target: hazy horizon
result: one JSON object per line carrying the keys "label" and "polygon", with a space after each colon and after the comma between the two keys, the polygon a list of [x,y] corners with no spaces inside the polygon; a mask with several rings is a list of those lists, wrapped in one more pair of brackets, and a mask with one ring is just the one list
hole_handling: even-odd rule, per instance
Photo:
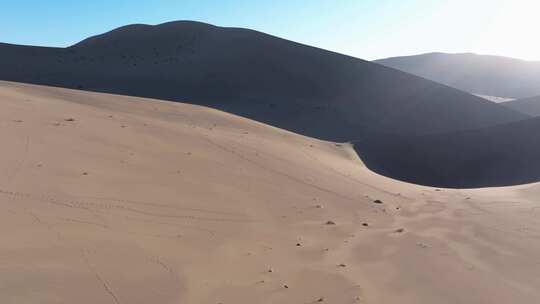
{"label": "hazy horizon", "polygon": [[[249,28],[292,40],[368,60],[435,52],[454,53],[470,53],[503,56],[527,60],[540,60],[540,44],[530,42],[540,24],[534,16],[540,4],[527,0],[514,1],[504,0],[489,1],[482,0],[472,3],[462,0],[447,3],[441,0],[431,1],[358,1],[346,0],[337,4],[319,0],[309,2],[281,0],[261,3],[245,3],[239,0],[231,0],[215,4],[211,1],[184,1],[180,3],[170,0],[160,1],[159,5],[141,1],[118,1],[111,3],[101,0],[91,2],[75,3],[64,0],[55,0],[35,4],[31,7],[21,2],[5,3],[0,16],[0,25],[4,30],[0,42],[15,44],[61,47],[66,47],[93,35],[100,34],[121,26],[137,23],[156,24],[178,20],[191,20],[209,23],[220,26]],[[27,18],[19,18],[22,14]]]}

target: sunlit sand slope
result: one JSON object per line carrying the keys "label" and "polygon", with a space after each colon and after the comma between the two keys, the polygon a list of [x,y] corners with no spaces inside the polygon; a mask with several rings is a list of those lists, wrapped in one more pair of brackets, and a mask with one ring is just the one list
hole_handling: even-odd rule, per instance
{"label": "sunlit sand slope", "polygon": [[540,298],[540,205],[535,199],[540,192],[538,185],[480,190],[449,190],[415,186],[378,176],[364,167],[350,146],[308,138],[215,110],[191,105],[0,82],[0,303],[8,303],[304,303],[536,303]]}

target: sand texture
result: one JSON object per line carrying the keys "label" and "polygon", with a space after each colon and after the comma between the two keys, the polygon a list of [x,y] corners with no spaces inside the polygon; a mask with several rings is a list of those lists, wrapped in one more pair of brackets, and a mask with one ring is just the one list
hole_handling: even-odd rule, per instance
{"label": "sand texture", "polygon": [[174,303],[235,304],[250,303],[535,303],[540,302],[540,204],[537,200],[540,184],[477,190],[453,190],[416,186],[377,175],[365,168],[350,145],[317,140],[201,106],[5,82],[0,82],[0,302],[9,304],[42,303],[82,303],[97,304]]}

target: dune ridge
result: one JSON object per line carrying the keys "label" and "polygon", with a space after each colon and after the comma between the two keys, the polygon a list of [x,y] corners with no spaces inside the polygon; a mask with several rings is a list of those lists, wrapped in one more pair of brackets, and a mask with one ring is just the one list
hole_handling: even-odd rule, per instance
{"label": "dune ridge", "polygon": [[478,128],[527,118],[527,115],[491,103],[481,98],[399,71],[359,59],[304,45],[247,29],[219,27],[197,22],[179,21],[154,26],[146,25],[130,25],[85,40],[68,48],[48,48],[0,44],[0,79],[5,80],[177,101],[209,106],[305,135],[333,141],[350,141],[372,137],[380,133],[393,133],[405,135],[418,135]]}
{"label": "dune ridge", "polygon": [[540,61],[529,61],[499,56],[464,53],[452,54],[436,52],[410,56],[393,57],[377,60],[375,62],[444,84],[474,94],[493,96],[501,98],[524,98],[540,95]]}
{"label": "dune ridge", "polygon": [[[535,172],[511,170],[512,175],[496,181],[490,176],[489,160],[496,159],[504,163],[500,167],[512,167],[511,158],[498,156],[494,151],[482,150],[483,155],[470,155],[459,160],[476,159],[484,155],[487,161],[479,161],[474,167],[462,166],[464,176],[475,176],[461,180],[461,173],[447,174],[444,182],[438,174],[452,169],[444,167],[448,159],[429,150],[433,146],[412,144],[427,150],[414,153],[430,155],[436,161],[411,160],[412,155],[392,147],[404,141],[415,142],[419,136],[430,135],[438,137],[436,149],[465,154],[470,152],[465,141],[442,141],[444,134],[481,129],[528,119],[530,115],[425,79],[374,63],[297,43],[248,29],[219,27],[198,22],[178,21],[153,26],[141,24],[129,25],[84,40],[68,48],[49,48],[0,44],[0,79],[93,91],[184,102],[211,107],[304,135],[339,142],[367,142],[355,148],[370,147],[368,151],[358,151],[365,157],[376,154],[395,160],[423,162],[418,166],[410,166],[412,170],[404,174],[400,169],[387,170],[370,158],[368,162],[371,168],[390,177],[431,185],[468,187],[509,185],[540,180]],[[377,143],[390,138],[400,138],[383,147]],[[523,154],[522,159],[529,159],[535,166],[538,161]],[[518,148],[515,157],[520,158],[519,153],[528,153]],[[375,146],[383,150],[374,151]]]}

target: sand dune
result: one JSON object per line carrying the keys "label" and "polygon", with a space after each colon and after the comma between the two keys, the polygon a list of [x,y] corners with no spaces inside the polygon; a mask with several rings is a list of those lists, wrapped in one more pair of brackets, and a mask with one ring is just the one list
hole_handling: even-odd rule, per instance
{"label": "sand dune", "polygon": [[234,28],[223,28],[201,23],[182,21],[153,26],[145,25],[130,25],[83,41],[69,48],[46,48],[0,44],[0,79],[5,80],[179,101],[209,106],[316,138],[338,141],[360,140],[382,132],[413,135],[471,129],[524,119],[525,115],[491,103],[485,100],[427,80],[373,63],[296,43],[251,30]]}
{"label": "sand dune", "polygon": [[509,101],[500,104],[514,110],[528,115],[535,116],[540,116],[540,96],[536,96],[534,97],[526,98]]}
{"label": "sand dune", "polygon": [[540,138],[537,133],[540,128],[540,117],[527,120],[477,130],[413,137],[382,137],[374,141],[366,141],[357,143],[356,148],[367,166],[375,171],[398,179],[420,184],[443,187],[468,188],[515,185],[533,182],[540,180],[540,163],[537,158],[540,153]]}
{"label": "sand dune", "polygon": [[501,98],[524,98],[540,94],[540,62],[534,61],[528,61],[498,56],[480,55],[469,53],[456,54],[438,53],[430,53],[418,55],[388,58],[377,60],[375,62],[435,81],[474,94],[493,96]]}
{"label": "sand dune", "polygon": [[5,82],[0,82],[0,137],[3,143],[0,158],[0,293],[1,303],[211,303],[537,303],[540,283],[540,228],[538,196],[540,185],[474,190],[442,190],[394,181],[368,171],[349,145],[316,140],[212,109],[192,105]]}

